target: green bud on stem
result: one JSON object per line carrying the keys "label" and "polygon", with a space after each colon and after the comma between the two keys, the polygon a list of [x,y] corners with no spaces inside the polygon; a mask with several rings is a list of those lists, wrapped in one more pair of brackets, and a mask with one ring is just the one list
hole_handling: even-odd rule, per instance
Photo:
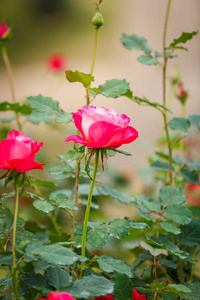
{"label": "green bud on stem", "polygon": [[92,19],[92,24],[94,25],[95,29],[98,29],[103,25],[104,21],[103,17],[100,10],[99,9],[98,5],[95,10],[95,12]]}

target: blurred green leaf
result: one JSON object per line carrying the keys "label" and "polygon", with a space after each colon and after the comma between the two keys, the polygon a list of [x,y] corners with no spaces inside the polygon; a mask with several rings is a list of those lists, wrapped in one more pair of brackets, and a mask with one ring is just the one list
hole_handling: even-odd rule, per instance
{"label": "blurred green leaf", "polygon": [[45,122],[43,123],[50,124],[52,122],[53,118],[54,111],[40,112],[33,111],[27,118],[27,120],[31,123],[35,125],[37,125],[41,122]]}
{"label": "blurred green leaf", "polygon": [[27,288],[28,287],[29,289],[33,288],[37,290],[42,290],[40,289],[46,287],[46,278],[40,274],[31,273],[27,273],[29,274],[26,274],[23,280],[23,282]]}
{"label": "blurred green leaf", "polygon": [[181,43],[185,43],[189,40],[193,38],[194,35],[197,35],[198,31],[194,31],[190,33],[187,33],[183,32],[179,38],[175,39],[174,40],[171,44],[170,42],[170,47],[173,48],[177,46],[177,45]]}
{"label": "blurred green leaf", "polygon": [[191,124],[195,126],[200,130],[200,114],[191,114],[193,115],[189,115],[188,118]]}
{"label": "blurred green leaf", "polygon": [[199,177],[197,173],[195,171],[191,171],[187,169],[182,169],[181,168],[180,173],[188,183],[192,183],[198,185],[200,185]]}
{"label": "blurred green leaf", "polygon": [[154,58],[150,55],[142,55],[138,57],[137,60],[141,63],[147,65],[157,65],[159,63],[157,59]]}
{"label": "blurred green leaf", "polygon": [[94,247],[100,248],[104,246],[107,242],[108,238],[108,236],[105,230],[105,229],[94,228],[94,229],[88,231],[87,238],[88,243],[89,243]]}
{"label": "blurred green leaf", "polygon": [[54,110],[57,111],[59,110],[59,102],[54,100],[53,99],[49,97],[45,97],[40,94],[41,95],[27,97],[29,106],[37,112],[45,112]]}
{"label": "blurred green leaf", "polygon": [[168,221],[165,222],[161,222],[160,225],[165,231],[175,234],[180,234],[181,232],[182,231],[170,222]]}
{"label": "blurred green leaf", "polygon": [[56,121],[58,123],[66,123],[66,124],[72,121],[72,115],[73,114],[60,112],[56,114],[55,122]]}
{"label": "blurred green leaf", "polygon": [[47,281],[48,285],[49,285],[54,288],[54,289],[58,291],[72,284],[72,279],[68,272],[65,270],[58,267],[52,268],[54,267],[48,267],[45,273],[45,277]]}
{"label": "blurred green leaf", "polygon": [[121,36],[121,41],[125,48],[129,50],[135,49],[137,50],[141,50],[148,54],[152,53],[151,52],[151,48],[147,45],[147,40],[143,37],[141,37],[135,34],[131,35],[128,35],[123,33],[122,38]]}
{"label": "blurred green leaf", "polygon": [[109,235],[115,237],[113,238],[121,239],[127,235],[128,235],[130,229],[128,220],[123,219],[115,219],[110,222],[109,221],[107,228],[106,226],[106,230]]}
{"label": "blurred green leaf", "polygon": [[123,261],[116,259],[113,258],[105,255],[101,255],[97,260],[98,263],[100,268],[104,271],[108,273],[114,272],[115,271],[122,274],[126,274],[128,277],[132,278],[133,276],[132,272],[129,266]]}
{"label": "blurred green leaf", "polygon": [[54,210],[54,207],[46,200],[40,201],[42,200],[36,200],[33,202],[33,206],[37,209],[42,211],[46,213],[48,213],[53,210]]}
{"label": "blurred green leaf", "polygon": [[116,98],[121,96],[129,90],[129,83],[124,79],[121,80],[117,79],[113,79],[111,80],[107,80],[105,83],[105,84],[99,86],[99,89],[102,95],[106,96],[104,97],[109,97]]}
{"label": "blurred green leaf", "polygon": [[37,186],[41,186],[51,188],[55,188],[56,187],[54,183],[54,182],[49,181],[45,181],[37,179],[37,180],[30,182],[36,184]]}
{"label": "blurred green leaf", "polygon": [[128,204],[133,202],[134,201],[134,197],[126,197],[122,195],[119,191],[119,190],[116,189],[108,186],[100,186],[102,187],[98,187],[97,190],[99,193],[99,195],[109,196],[113,198],[118,200],[119,202]]}
{"label": "blurred green leaf", "polygon": [[18,244],[22,241],[28,240],[33,241],[37,241],[37,239],[35,235],[31,232],[26,230],[18,230],[16,233],[16,244]]}
{"label": "blurred green leaf", "polygon": [[181,233],[178,238],[179,245],[189,246],[192,247],[196,245],[200,244],[200,220],[198,219],[193,219],[188,225],[182,226],[181,227]]}
{"label": "blurred green leaf", "polygon": [[187,119],[183,118],[179,117],[181,118],[174,118],[170,120],[168,124],[169,124],[169,125],[172,130],[176,130],[187,131],[190,126],[190,122]]}
{"label": "blurred green leaf", "polygon": [[1,102],[0,105],[0,111],[12,111],[23,114],[23,115],[27,115],[31,114],[32,110],[30,106],[26,104],[19,105],[21,104],[17,103]]}
{"label": "blurred green leaf", "polygon": [[200,282],[196,282],[190,283],[191,282],[186,282],[185,284],[192,292],[193,293],[185,294],[184,293],[184,297],[187,299],[194,300],[199,300],[200,290]]}
{"label": "blurred green leaf", "polygon": [[142,229],[149,228],[150,229],[149,225],[147,223],[141,222],[129,221],[129,224],[131,228],[138,229]]}
{"label": "blurred green leaf", "polygon": [[158,171],[163,171],[168,172],[169,170],[169,164],[167,162],[163,162],[158,160],[156,161],[154,161],[150,166],[154,169]]}
{"label": "blurred green leaf", "polygon": [[164,186],[160,189],[159,196],[159,197],[163,205],[163,206],[167,206],[177,204],[182,204],[186,201],[186,197],[182,189],[180,188],[177,189],[177,188],[170,186]]}
{"label": "blurred green leaf", "polygon": [[[169,283],[167,287],[167,290],[174,292],[175,292],[179,295],[182,295],[182,292],[185,293],[190,293],[191,291],[189,288],[182,284],[175,284]],[[180,291],[181,293],[179,293]]]}
{"label": "blurred green leaf", "polygon": [[144,241],[141,241],[139,244],[141,248],[146,250],[150,252],[152,256],[153,255],[155,257],[162,254],[163,255],[167,256],[168,255],[168,251],[165,249],[160,248],[156,247],[154,247],[150,245]]}
{"label": "blurred green leaf", "polygon": [[171,219],[174,223],[179,223],[177,224],[185,225],[191,222],[192,218],[192,215],[189,209],[183,206],[177,205],[171,205],[166,208],[163,213],[165,214],[167,218]]}
{"label": "blurred green leaf", "polygon": [[69,82],[73,83],[74,82],[78,82],[82,83],[85,88],[88,88],[90,85],[93,80],[94,82],[94,78],[91,74],[87,74],[80,72],[77,70],[75,71],[69,70],[65,72],[66,74],[66,78]]}

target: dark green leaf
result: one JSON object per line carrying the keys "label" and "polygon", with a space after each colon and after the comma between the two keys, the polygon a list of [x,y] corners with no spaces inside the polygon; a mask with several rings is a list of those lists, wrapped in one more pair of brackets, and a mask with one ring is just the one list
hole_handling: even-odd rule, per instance
{"label": "dark green leaf", "polygon": [[185,43],[189,40],[193,38],[194,35],[197,35],[198,31],[194,31],[190,33],[187,33],[183,32],[181,36],[179,38],[175,39],[174,40],[170,45],[171,48],[173,48],[177,46],[177,45],[181,43]]}
{"label": "dark green leaf", "polygon": [[[140,103],[144,103],[150,106],[152,106],[156,108],[161,108],[165,111],[167,111],[171,112],[168,108],[158,103],[149,101],[148,99],[144,97],[145,98],[133,97],[132,98],[133,100],[140,104]],[[126,94],[125,96],[127,96]]]}
{"label": "dark green leaf", "polygon": [[108,238],[107,232],[106,234],[105,229],[93,228],[95,229],[90,230],[87,235],[87,241],[94,247],[100,247],[100,248],[104,246],[107,242]]}
{"label": "dark green leaf", "polygon": [[170,268],[176,269],[177,267],[176,263],[175,263],[172,261],[165,258],[162,258],[159,260],[162,265]]}
{"label": "dark green leaf", "polygon": [[52,193],[50,196],[50,200],[53,201],[56,206],[60,208],[64,208],[72,210],[78,210],[78,208],[74,205],[73,204],[73,203],[67,201],[68,199],[67,195],[66,195],[62,193]]}
{"label": "dark green leaf", "polygon": [[46,200],[42,201],[40,200],[36,200],[33,202],[33,206],[37,209],[43,211],[43,212],[48,213],[53,210],[54,210],[54,207]]}
{"label": "dark green leaf", "polygon": [[193,219],[188,225],[182,226],[181,227],[181,235],[180,235],[178,240],[180,245],[189,246],[191,247],[196,245],[200,244],[200,220],[198,219]]}
{"label": "dark green leaf", "polygon": [[186,169],[182,169],[181,168],[180,173],[188,183],[192,183],[198,185],[200,185],[199,177],[197,173],[195,171],[191,171]]}
{"label": "dark green leaf", "polygon": [[77,255],[70,249],[57,245],[53,244],[55,245],[43,246],[35,250],[34,253],[35,254],[39,255],[44,261],[51,264],[60,265],[70,265],[74,263],[78,260]]}
{"label": "dark green leaf", "polygon": [[132,283],[129,277],[128,278],[125,274],[121,274],[115,273],[112,280],[115,284],[114,288],[114,292],[113,295],[115,300],[131,300],[132,298],[132,293],[133,289],[132,287]]}
{"label": "dark green leaf", "polygon": [[51,188],[55,188],[55,186],[54,182],[49,181],[45,181],[37,179],[37,180],[31,182],[38,186],[41,186]]}
{"label": "dark green leaf", "polygon": [[46,287],[46,281],[45,277],[40,274],[28,273],[30,274],[26,274],[24,280],[23,278],[23,282],[27,288],[28,287],[30,289],[32,288],[42,290],[40,289]]}
{"label": "dark green leaf", "polygon": [[142,203],[147,210],[151,211],[160,212],[161,207],[160,204],[161,203],[159,203],[154,200],[150,199],[145,199],[145,197],[142,201]]}
{"label": "dark green leaf", "polygon": [[175,284],[169,283],[167,287],[167,290],[174,292],[175,292],[180,295],[182,295],[182,293],[190,293],[191,291],[189,288],[182,284]]}
{"label": "dark green leaf", "polygon": [[45,97],[41,95],[36,95],[38,96],[31,96],[27,98],[29,106],[37,112],[45,112],[55,110],[59,110],[59,102],[54,100],[53,99],[49,97]]}
{"label": "dark green leaf", "polygon": [[189,209],[183,206],[177,205],[170,205],[172,206],[168,206],[164,211],[164,215],[165,214],[167,218],[171,219],[174,223],[179,223],[177,224],[185,225],[191,222],[192,218],[192,215]]}
{"label": "dark green leaf", "polygon": [[169,125],[172,130],[176,130],[187,131],[190,126],[190,122],[187,119],[183,118],[179,117],[181,118],[174,118],[170,120],[168,124],[169,124]]}
{"label": "dark green leaf", "polygon": [[137,212],[137,213],[148,221],[156,222],[156,219],[151,216],[140,211]]}
{"label": "dark green leaf", "polygon": [[128,152],[116,149],[115,151],[126,156],[132,156],[132,154]]}
{"label": "dark green leaf", "polygon": [[185,260],[190,263],[193,264],[195,264],[195,260],[190,256],[190,254],[179,249],[180,248],[173,243],[174,242],[169,241],[165,241],[164,244],[169,253],[174,254],[172,255],[178,256],[181,260]]}
{"label": "dark green leaf", "polygon": [[129,231],[130,230],[128,221],[124,219],[115,219],[110,222],[109,222],[107,227],[106,230],[109,235],[114,237],[118,239],[121,239],[127,235],[128,235]]}
{"label": "dark green leaf", "polygon": [[159,63],[157,59],[154,58],[150,55],[142,55],[136,59],[138,60],[138,61],[143,64],[148,65],[157,65]]}
{"label": "dark green leaf", "polygon": [[195,300],[199,300],[200,290],[200,282],[192,282],[194,283],[187,282],[186,285],[192,292],[192,293],[185,294],[183,295],[187,298],[185,299]]}
{"label": "dark green leaf", "polygon": [[100,268],[104,271],[108,273],[114,272],[115,271],[122,274],[125,274],[132,279],[133,275],[130,268],[124,261],[118,260],[108,256],[104,255],[101,255],[97,260],[98,263]]}
{"label": "dark green leaf", "polygon": [[31,107],[28,105],[24,104],[20,105],[19,103],[11,103],[7,102],[3,102],[1,103],[0,104],[0,111],[12,111],[23,114],[24,115],[29,115],[32,111]]}
{"label": "dark green leaf", "polygon": [[195,126],[200,130],[200,114],[191,114],[193,115],[189,115],[188,118],[191,124]]}
{"label": "dark green leaf", "polygon": [[165,222],[161,222],[160,225],[165,231],[175,234],[180,234],[181,232],[182,231],[170,222],[168,221]]}
{"label": "dark green leaf", "polygon": [[159,196],[159,197],[163,205],[163,206],[167,206],[177,204],[182,204],[186,201],[186,197],[182,189],[179,188],[179,189],[169,186],[164,186],[160,189]]}
{"label": "dark green leaf", "polygon": [[59,267],[52,268],[54,267],[50,267],[46,269],[45,276],[48,284],[54,288],[58,291],[72,284],[72,279],[71,277],[67,271],[62,269]]}
{"label": "dark green leaf", "polygon": [[112,79],[114,80],[107,80],[105,83],[105,84],[99,86],[99,89],[102,95],[106,96],[104,97],[109,97],[116,98],[123,95],[125,93],[129,90],[129,84],[125,79],[121,80],[117,79]]}
{"label": "dark green leaf", "polygon": [[154,247],[150,245],[144,241],[141,241],[139,244],[141,248],[142,248],[150,252],[151,254],[152,255],[156,257],[157,256],[161,254],[165,255],[166,256],[168,255],[168,251],[165,249],[160,248],[156,247]]}
{"label": "dark green leaf", "polygon": [[37,241],[37,239],[35,235],[31,232],[26,230],[27,231],[23,230],[18,230],[16,234],[16,244],[18,244],[22,241],[28,240],[33,241]]}
{"label": "dark green leaf", "polygon": [[169,167],[168,163],[159,161],[159,160],[155,161],[151,164],[151,166],[152,168],[158,171],[163,171],[167,172],[169,171]]}
{"label": "dark green leaf", "polygon": [[93,275],[83,277],[82,279],[74,281],[73,286],[65,290],[70,293],[76,298],[82,298],[87,299],[91,296],[96,297],[106,295],[112,293],[113,291],[114,284],[104,277],[100,276],[98,276],[91,274]]}
{"label": "dark green leaf", "polygon": [[55,121],[58,123],[68,123],[72,121],[72,114],[68,113],[66,113],[60,112],[62,113],[58,113],[56,116]]}
{"label": "dark green leaf", "polygon": [[119,202],[128,204],[133,202],[134,200],[134,198],[132,197],[126,197],[121,194],[118,190],[108,186],[102,186],[97,189],[99,193],[99,195],[109,196],[113,198],[118,200]]}
{"label": "dark green leaf", "polygon": [[85,88],[88,88],[90,85],[93,80],[94,82],[94,78],[91,74],[87,74],[80,72],[77,70],[75,71],[69,70],[65,72],[66,74],[66,78],[69,82],[73,83],[74,82],[78,82],[82,83]]}
{"label": "dark green leaf", "polygon": [[135,34],[131,35],[129,35],[123,34],[121,40],[122,43],[126,49],[130,50],[134,49],[139,50],[141,50],[148,54],[152,53],[151,52],[151,48],[147,45],[147,40],[143,37],[141,37]]}
{"label": "dark green leaf", "polygon": [[148,224],[146,223],[141,222],[129,221],[130,227],[134,228],[135,229],[141,229],[150,228]]}

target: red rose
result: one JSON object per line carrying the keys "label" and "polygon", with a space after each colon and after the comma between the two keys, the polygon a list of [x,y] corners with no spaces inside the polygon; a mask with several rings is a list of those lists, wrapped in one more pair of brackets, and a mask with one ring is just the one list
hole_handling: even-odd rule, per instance
{"label": "red rose", "polygon": [[74,135],[68,137],[65,141],[66,142],[73,140],[75,143],[79,143],[92,148],[104,148],[115,149],[123,144],[127,144],[133,142],[138,136],[138,132],[132,126],[128,126],[130,119],[125,114],[120,115],[112,109],[107,109],[102,107],[85,106],[76,113],[73,113],[73,117],[75,125],[79,130],[82,136]]}
{"label": "red rose", "polygon": [[134,300],[146,300],[146,296],[144,295],[139,294],[136,289],[133,289],[132,298]]}
{"label": "red rose", "polygon": [[9,31],[9,29],[5,23],[3,21],[0,26],[0,39],[3,39]]}
{"label": "red rose", "polygon": [[47,65],[48,69],[49,69],[56,72],[63,71],[66,69],[66,57],[65,59],[64,55],[54,55],[50,57],[49,57],[47,61]]}
{"label": "red rose", "polygon": [[32,139],[26,136],[21,132],[13,130],[8,133],[7,138],[0,142],[0,169],[9,170],[15,170],[19,172],[24,172],[28,171],[32,169],[43,169],[42,164],[34,161],[35,155],[40,149],[43,145],[43,142],[38,144]]}
{"label": "red rose", "polygon": [[[64,292],[60,293],[55,291],[56,292],[51,292],[51,293],[47,295],[47,299],[48,300],[77,300],[71,296],[71,294]],[[42,298],[38,299],[41,300],[46,300],[46,299]]]}
{"label": "red rose", "polygon": [[114,300],[114,298],[112,294],[108,294],[105,296],[100,296],[95,298],[94,300]]}

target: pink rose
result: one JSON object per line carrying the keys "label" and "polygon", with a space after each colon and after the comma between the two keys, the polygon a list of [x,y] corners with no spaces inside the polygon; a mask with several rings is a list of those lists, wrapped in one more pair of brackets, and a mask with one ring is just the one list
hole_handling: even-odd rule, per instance
{"label": "pink rose", "polygon": [[22,132],[13,130],[8,133],[7,138],[0,142],[0,169],[9,170],[15,170],[19,172],[24,172],[28,171],[32,169],[43,169],[42,164],[34,161],[35,155],[40,149],[43,145],[43,142],[38,144],[32,139],[24,135]]}
{"label": "pink rose", "polygon": [[[55,291],[56,292],[51,292],[51,293],[47,295],[47,299],[48,300],[77,300],[71,296],[71,294],[64,292],[60,293]],[[38,299],[41,300],[46,300],[46,299],[42,298]]]}
{"label": "pink rose", "polygon": [[113,149],[117,148],[123,144],[127,144],[133,142],[138,136],[138,132],[132,126],[128,126],[130,119],[125,114],[120,115],[112,109],[107,109],[102,107],[85,106],[76,113],[73,113],[73,117],[75,125],[79,130],[82,136],[74,135],[68,137],[65,141],[66,142],[73,140],[75,143],[79,143],[92,148],[106,148]]}
{"label": "pink rose", "polygon": [[62,71],[66,69],[66,65],[67,65],[65,56],[64,55],[56,54],[58,55],[54,55],[48,58],[47,63],[47,67],[52,71],[53,71],[57,72]]}
{"label": "pink rose", "polygon": [[94,300],[114,300],[114,298],[112,294],[108,294],[105,296],[100,296],[95,298]]}
{"label": "pink rose", "polygon": [[144,295],[139,294],[136,289],[133,289],[132,298],[134,300],[146,300],[146,296]]}
{"label": "pink rose", "polygon": [[6,35],[8,33],[9,29],[5,23],[3,21],[0,26],[0,39],[3,39]]}

